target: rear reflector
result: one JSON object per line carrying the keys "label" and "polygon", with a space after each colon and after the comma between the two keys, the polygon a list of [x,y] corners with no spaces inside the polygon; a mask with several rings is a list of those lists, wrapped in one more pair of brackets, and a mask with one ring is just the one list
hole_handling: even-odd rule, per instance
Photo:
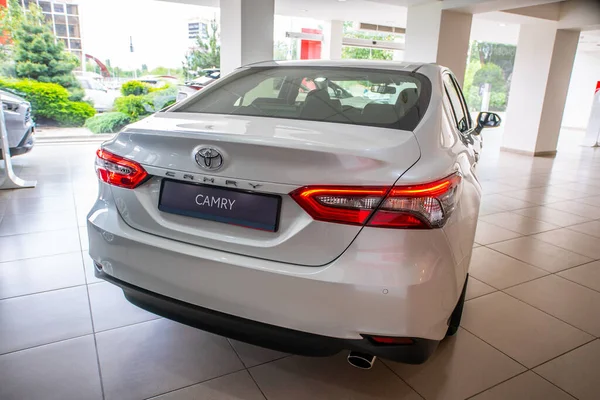
{"label": "rear reflector", "polygon": [[290,195],[313,219],[328,222],[391,228],[420,229],[438,228],[444,225],[455,207],[456,195],[461,179],[460,174],[456,173],[443,179],[429,183],[406,186],[380,187],[307,186],[293,191]]}
{"label": "rear reflector", "polygon": [[366,336],[368,337],[375,342],[379,344],[400,345],[410,345],[414,344],[414,340],[410,338],[396,337],[392,337],[370,336]]}
{"label": "rear reflector", "polygon": [[135,162],[116,155],[100,148],[96,153],[96,169],[99,179],[109,184],[120,187],[132,189],[140,185],[146,179],[148,175],[141,165]]}

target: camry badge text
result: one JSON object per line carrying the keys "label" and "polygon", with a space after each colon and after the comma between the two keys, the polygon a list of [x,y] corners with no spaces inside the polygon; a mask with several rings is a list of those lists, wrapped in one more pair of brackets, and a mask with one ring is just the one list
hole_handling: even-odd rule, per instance
{"label": "camry badge text", "polygon": [[167,177],[174,178],[207,184],[214,184],[224,186],[239,187],[247,185],[251,187],[252,189],[256,189],[264,185],[256,183],[248,182],[242,182],[225,178],[213,177],[173,171],[165,171],[164,174]]}
{"label": "camry badge text", "polygon": [[237,201],[225,198],[210,196],[206,196],[202,194],[198,194],[195,199],[196,204],[203,207],[217,208],[229,210],[232,210],[234,203]]}

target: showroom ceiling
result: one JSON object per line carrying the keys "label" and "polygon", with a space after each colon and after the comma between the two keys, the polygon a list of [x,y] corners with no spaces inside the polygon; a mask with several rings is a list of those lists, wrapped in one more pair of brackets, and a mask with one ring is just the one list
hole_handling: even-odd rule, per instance
{"label": "showroom ceiling", "polygon": [[[552,14],[558,14],[560,7],[560,0],[443,0],[444,8],[457,8],[476,12],[473,22],[472,33],[471,37],[475,39],[510,44],[517,44],[519,24],[536,22],[540,22],[540,18],[552,20]],[[433,2],[435,0],[275,0],[275,12],[279,15],[310,18],[321,20],[342,20],[353,21],[398,27],[406,27],[407,13],[407,6]],[[580,44],[580,50],[588,52],[600,52],[600,30],[588,30],[583,32]],[[162,0],[173,2],[215,7],[219,7],[219,0]],[[489,11],[497,8],[512,9],[508,12]]]}

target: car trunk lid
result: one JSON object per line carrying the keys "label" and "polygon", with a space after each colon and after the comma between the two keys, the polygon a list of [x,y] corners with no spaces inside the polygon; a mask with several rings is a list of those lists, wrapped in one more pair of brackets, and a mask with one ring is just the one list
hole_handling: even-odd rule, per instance
{"label": "car trunk lid", "polygon": [[[159,113],[129,127],[104,146],[106,150],[140,163],[152,177],[148,182],[133,190],[113,187],[113,193],[122,216],[129,225],[145,232],[208,248],[288,263],[315,266],[327,264],[339,256],[357,235],[362,227],[314,221],[288,194],[299,187],[318,184],[337,185],[369,185],[390,186],[420,158],[419,146],[412,132],[347,124],[254,117],[188,113]],[[276,231],[262,231],[217,220],[159,210],[159,201],[166,180],[198,185],[205,184],[216,188],[281,198]],[[222,166],[215,170],[202,167],[196,160],[197,153],[206,147],[218,151],[222,157]]]}

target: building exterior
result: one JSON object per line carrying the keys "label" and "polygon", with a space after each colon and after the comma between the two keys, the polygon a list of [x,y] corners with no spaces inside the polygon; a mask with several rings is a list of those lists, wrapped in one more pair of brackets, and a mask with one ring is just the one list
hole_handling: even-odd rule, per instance
{"label": "building exterior", "polygon": [[30,3],[38,4],[42,10],[46,19],[52,27],[56,37],[64,43],[65,49],[78,57],[80,61],[80,67],[76,68],[81,71],[81,66],[85,61],[83,58],[79,11],[79,6],[72,1],[66,0],[61,1],[35,0],[20,0],[23,7],[27,9]]}
{"label": "building exterior", "polygon": [[208,30],[210,27],[210,21],[206,19],[198,17],[188,19],[187,24],[187,31],[188,39],[190,47],[194,47],[196,43],[198,37],[204,39],[208,39]]}

